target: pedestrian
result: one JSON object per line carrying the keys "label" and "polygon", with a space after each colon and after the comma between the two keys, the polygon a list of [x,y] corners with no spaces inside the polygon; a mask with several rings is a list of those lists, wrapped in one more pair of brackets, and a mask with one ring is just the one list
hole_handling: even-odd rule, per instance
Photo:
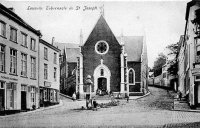
{"label": "pedestrian", "polygon": [[97,112],[97,106],[98,104],[96,100],[94,98],[93,100],[93,104],[94,110],[93,108],[94,112],[96,110]]}
{"label": "pedestrian", "polygon": [[181,102],[182,95],[181,91],[178,92],[178,97]]}
{"label": "pedestrian", "polygon": [[76,96],[75,91],[72,96],[72,100],[75,101],[76,100]]}
{"label": "pedestrian", "polygon": [[127,103],[129,103],[129,96],[127,94]]}

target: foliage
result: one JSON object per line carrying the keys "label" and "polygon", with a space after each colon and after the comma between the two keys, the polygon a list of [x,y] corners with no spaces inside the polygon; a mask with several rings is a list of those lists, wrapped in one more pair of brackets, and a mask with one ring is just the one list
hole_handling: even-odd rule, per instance
{"label": "foliage", "polygon": [[[176,59],[176,58],[175,59],[171,61],[168,69],[169,74],[173,75],[177,75],[178,69],[178,63]],[[177,43],[168,45],[166,48],[170,50],[169,54],[167,54],[175,57],[177,56],[178,52],[178,41]]]}
{"label": "foliage", "polygon": [[154,70],[154,75],[155,77],[161,74],[162,72],[162,67],[165,63],[166,65],[167,56],[162,53],[159,53],[157,58],[155,62],[154,60],[153,72]]}
{"label": "foliage", "polygon": [[168,55],[173,55],[173,56],[178,54],[178,41],[177,43],[168,45],[166,48],[169,49],[170,53],[169,51]]}
{"label": "foliage", "polygon": [[168,70],[169,74],[173,75],[177,75],[178,71],[178,62],[175,60],[171,62],[169,67]]}

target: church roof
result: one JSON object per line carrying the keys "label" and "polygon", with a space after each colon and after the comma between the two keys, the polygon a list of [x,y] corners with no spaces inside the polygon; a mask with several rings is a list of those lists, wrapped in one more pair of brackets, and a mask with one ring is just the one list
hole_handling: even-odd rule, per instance
{"label": "church roof", "polygon": [[[125,47],[125,51],[127,54],[127,61],[141,62],[141,56],[143,48],[143,42],[144,44],[143,39],[145,37],[141,36],[123,36],[123,39]],[[121,42],[121,37],[117,37],[118,42]]]}
{"label": "church roof", "polygon": [[77,58],[78,56],[79,58],[80,52],[79,48],[66,48],[66,57],[67,55],[66,60],[68,62],[77,62]]}
{"label": "church roof", "polygon": [[92,35],[93,31],[95,31],[95,29],[103,30],[103,29],[107,31],[110,31],[111,34],[115,36],[113,37],[116,37],[112,31],[112,30],[105,19],[103,15],[101,14],[95,23],[93,27],[90,32],[91,33],[85,34],[88,35],[86,39],[85,37],[85,40],[83,40],[82,44],[79,45],[84,46],[86,42],[87,42],[91,35]]}

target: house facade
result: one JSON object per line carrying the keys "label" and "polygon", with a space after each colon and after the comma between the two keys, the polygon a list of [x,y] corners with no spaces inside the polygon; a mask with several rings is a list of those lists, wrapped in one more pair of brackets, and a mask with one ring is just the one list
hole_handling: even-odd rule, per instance
{"label": "house facade", "polygon": [[186,13],[185,18],[186,22],[185,27],[184,38],[180,49],[179,58],[179,85],[179,90],[182,92],[183,96],[188,96],[188,100],[189,104],[192,108],[196,107],[200,105],[200,62],[200,56],[200,42],[199,37],[200,39],[199,33],[200,17],[200,2],[196,0],[192,0],[192,1],[187,3]]}
{"label": "house facade", "polygon": [[115,36],[102,15],[101,15],[98,20],[95,26],[85,42],[83,42],[83,37],[81,33],[80,39],[80,56],[78,59],[78,82],[77,93],[80,94],[80,98],[85,98],[85,94],[89,92],[86,85],[86,78],[90,75],[93,83],[91,86],[91,90],[92,95],[96,95],[98,90],[100,90],[103,92],[108,93],[112,92],[115,95],[121,94],[122,96],[129,95],[142,95],[146,93],[148,88],[147,87],[148,74],[147,57],[146,46],[145,41],[145,37],[141,36],[137,37],[132,36],[128,37],[128,36],[115,37]]}
{"label": "house facade", "polygon": [[39,75],[40,99],[40,106],[46,106],[59,103],[59,99],[60,83],[60,73],[59,58],[59,54],[60,50],[51,44],[42,39],[40,39],[39,42]]}
{"label": "house facade", "polygon": [[42,34],[37,30],[36,30],[23,21],[19,16],[14,13],[13,9],[7,8],[0,3],[0,111],[9,110],[22,110],[38,108],[39,106],[39,85],[38,87],[39,79],[38,70],[39,62],[39,38]]}

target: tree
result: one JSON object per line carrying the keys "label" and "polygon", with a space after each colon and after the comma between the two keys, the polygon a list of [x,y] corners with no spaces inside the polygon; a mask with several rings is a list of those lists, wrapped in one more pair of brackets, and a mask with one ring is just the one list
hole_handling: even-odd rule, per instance
{"label": "tree", "polygon": [[175,59],[171,60],[169,64],[170,64],[168,70],[169,74],[173,75],[177,75],[178,71],[178,62],[176,56],[177,58],[178,52],[178,44],[179,46],[178,41],[177,43],[168,45],[166,48],[170,51],[168,54],[169,56],[173,56],[174,58]]}
{"label": "tree", "polygon": [[159,53],[157,59],[156,57],[156,61],[154,61],[154,66],[153,67],[154,75],[155,77],[161,74],[162,72],[162,67],[165,63],[166,65],[167,56],[162,53]]}
{"label": "tree", "polygon": [[169,55],[174,56],[176,56],[178,53],[178,42],[174,44],[171,44],[166,47],[169,51],[168,55],[171,56]]}

